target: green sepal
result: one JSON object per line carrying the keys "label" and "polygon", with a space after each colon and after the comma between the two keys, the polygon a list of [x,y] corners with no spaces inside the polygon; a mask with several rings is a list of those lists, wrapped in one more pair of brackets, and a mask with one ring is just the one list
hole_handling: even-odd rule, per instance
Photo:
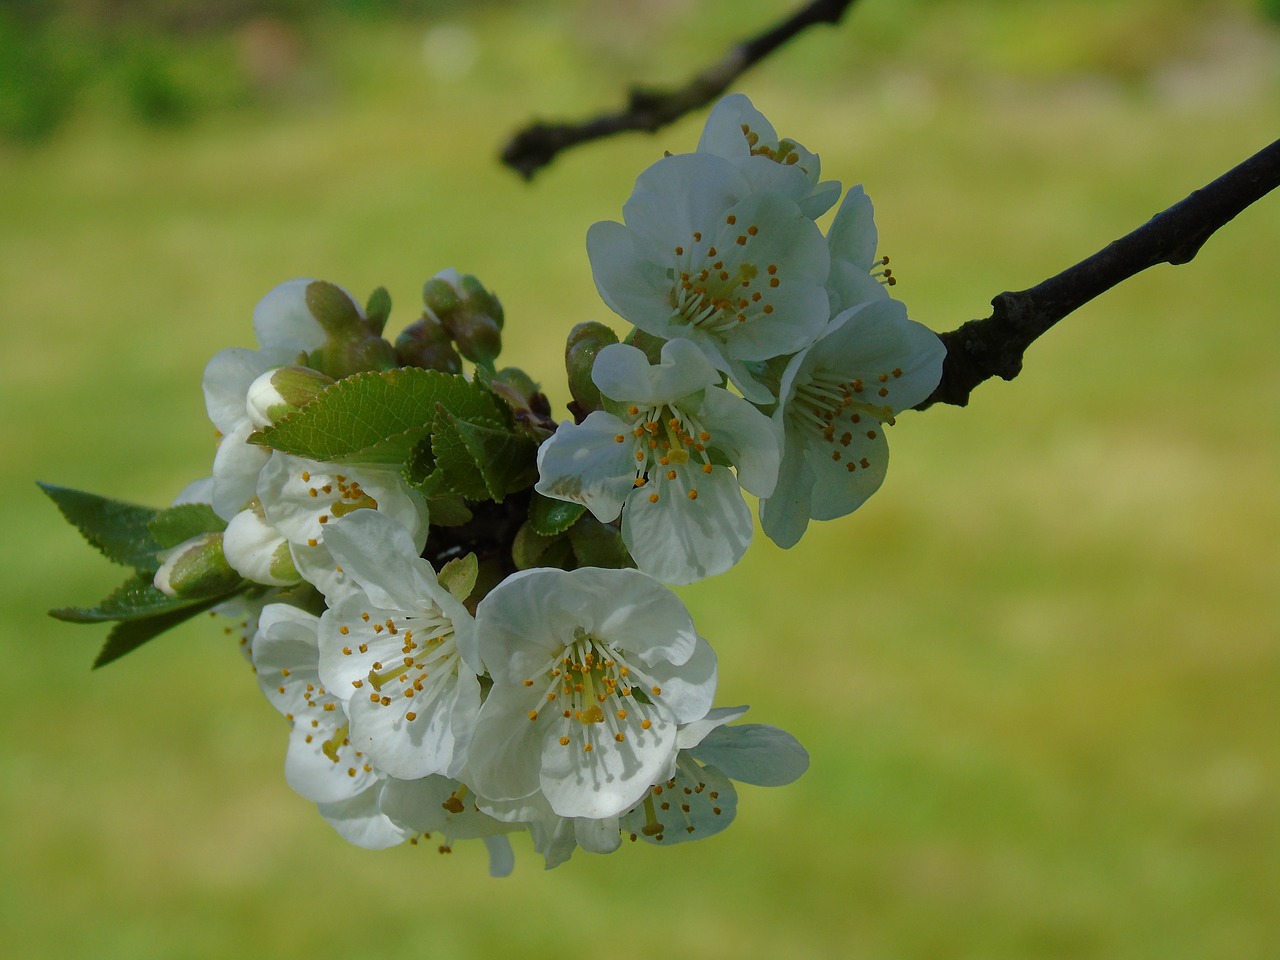
{"label": "green sepal", "polygon": [[438,582],[460,602],[465,602],[473,591],[477,580],[479,569],[478,559],[474,553],[469,553],[462,557],[454,558],[445,564],[438,573]]}
{"label": "green sepal", "polygon": [[392,298],[385,287],[379,286],[370,294],[365,308],[366,322],[371,332],[375,335],[380,336],[385,328],[390,316],[392,308]]}
{"label": "green sepal", "polygon": [[527,488],[537,479],[536,443],[527,437],[513,432],[510,427],[497,420],[463,418],[441,405],[437,407],[437,416],[432,431],[432,452],[445,486],[449,491],[471,500],[492,500],[500,502],[510,493]]}
{"label": "green sepal", "polygon": [[93,668],[97,669],[129,653],[163,633],[211,609],[235,594],[210,598],[194,602],[182,600],[183,606],[174,610],[140,619],[119,622],[111,631],[106,642],[93,662]]}
{"label": "green sepal", "polygon": [[305,301],[309,311],[314,318],[331,337],[349,337],[361,332],[362,320],[357,306],[341,288],[329,282],[316,280],[308,285],[305,292]]}
{"label": "green sepal", "polygon": [[340,380],[300,410],[250,435],[249,440],[288,453],[320,461],[395,464],[406,462],[422,439],[427,436],[440,405],[467,419],[476,418],[502,420],[502,407],[490,391],[462,377],[419,368],[399,368],[391,370],[362,372]]}
{"label": "green sepal", "polygon": [[545,536],[553,536],[569,529],[582,515],[586,509],[582,504],[546,497],[534,491],[531,498],[529,512],[529,522],[534,531]]}
{"label": "green sepal", "polygon": [[160,564],[155,555],[160,548],[148,526],[159,512],[155,509],[50,484],[38,483],[41,489],[52,499],[67,521],[77,528],[87,541],[113,563],[134,567],[143,572],[155,573]]}
{"label": "green sepal", "polygon": [[160,549],[168,549],[203,533],[215,533],[224,531],[228,523],[217,515],[209,504],[190,503],[176,506],[157,512],[148,524],[148,530]]}

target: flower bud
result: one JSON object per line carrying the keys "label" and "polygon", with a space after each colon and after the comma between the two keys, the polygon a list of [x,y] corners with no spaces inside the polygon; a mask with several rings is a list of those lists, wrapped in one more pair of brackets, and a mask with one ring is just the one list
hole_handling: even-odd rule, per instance
{"label": "flower bud", "polygon": [[395,343],[396,356],[401,365],[436,370],[451,374],[459,374],[462,368],[461,358],[454,347],[449,334],[437,316],[429,313],[402,331]]}
{"label": "flower bud", "polygon": [[600,392],[592,380],[591,374],[596,355],[605,346],[619,342],[616,333],[606,325],[596,322],[581,322],[571,330],[566,343],[565,360],[569,388],[579,412],[584,419],[586,414],[601,408]]}
{"label": "flower bud", "polygon": [[[390,370],[398,366],[392,346],[379,336],[381,324],[385,322],[385,316],[380,316],[371,323],[348,293],[337,285],[323,281],[312,281],[306,288],[305,299],[308,310],[328,335],[326,343],[307,354],[307,365],[337,379],[368,370]],[[371,300],[380,311],[383,306],[376,297]]]}
{"label": "flower bud", "polygon": [[299,582],[301,577],[294,564],[288,542],[278,530],[267,522],[261,512],[261,508],[255,498],[253,507],[243,510],[231,519],[222,537],[226,561],[240,576],[256,583],[273,586],[286,586]]}
{"label": "flower bud", "polygon": [[364,371],[384,371],[394,369],[399,366],[394,349],[390,343],[379,337],[370,336],[359,339],[330,339],[325,345],[311,352],[307,358],[308,366],[321,371],[337,380]]}
{"label": "flower bud", "polygon": [[313,369],[297,366],[285,366],[267,372],[259,376],[249,387],[246,402],[249,418],[256,427],[265,427],[294,412],[314,399],[335,381],[330,377]]}
{"label": "flower bud", "polygon": [[176,598],[189,598],[212,597],[231,592],[243,579],[227,562],[223,550],[223,533],[203,533],[159,554],[162,563],[153,580],[155,587],[168,596]]}
{"label": "flower bud", "polygon": [[428,315],[437,317],[453,340],[462,356],[474,362],[490,366],[501,350],[501,332],[504,322],[504,313],[500,303],[474,276],[458,274],[455,270],[449,269],[438,274],[424,285],[423,298]]}

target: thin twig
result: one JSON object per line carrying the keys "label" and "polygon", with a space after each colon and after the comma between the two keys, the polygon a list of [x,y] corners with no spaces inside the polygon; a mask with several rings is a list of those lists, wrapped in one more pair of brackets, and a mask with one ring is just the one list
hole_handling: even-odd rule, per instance
{"label": "thin twig", "polygon": [[701,72],[681,88],[666,91],[631,88],[625,110],[579,123],[535,123],[516,133],[502,150],[501,161],[527,179],[569,147],[628,131],[655,131],[710,103],[726,90],[741,74],[805,29],[819,23],[837,24],[856,0],[814,0],[786,20],[756,36],[737,44],[722,60]]}
{"label": "thin twig", "polygon": [[974,387],[995,376],[1011,381],[1021,370],[1025,350],[1062,318],[1124,280],[1158,263],[1182,264],[1191,260],[1214,232],[1280,184],[1280,139],[1218,178],[1152,218],[1147,223],[1075,265],[1027,290],[1001,293],[992,300],[993,312],[989,318],[969,321],[957,329],[940,335],[947,348],[942,379],[932,395],[915,408],[924,409],[935,403],[965,406]]}

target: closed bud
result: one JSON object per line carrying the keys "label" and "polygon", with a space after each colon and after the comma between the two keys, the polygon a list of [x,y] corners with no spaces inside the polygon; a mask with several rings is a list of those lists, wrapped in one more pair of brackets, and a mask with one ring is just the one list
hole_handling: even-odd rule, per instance
{"label": "closed bud", "polygon": [[459,374],[462,368],[461,358],[454,346],[448,332],[436,316],[428,314],[406,327],[397,338],[395,345],[396,356],[401,365],[436,370],[451,374]]}
{"label": "closed bud", "polygon": [[390,343],[380,337],[367,336],[359,339],[340,339],[332,338],[324,345],[306,356],[309,366],[322,371],[336,380],[364,371],[384,371],[394,369],[399,366],[394,349]]}
{"label": "closed bud", "polygon": [[314,399],[335,381],[325,374],[307,367],[295,366],[285,366],[262,374],[250,385],[247,395],[247,413],[256,427],[265,427],[294,412]]}
{"label": "closed bud", "polygon": [[501,332],[504,322],[504,313],[500,303],[474,276],[458,274],[455,270],[449,269],[438,274],[424,285],[423,299],[428,315],[436,317],[448,332],[462,356],[476,363],[491,367],[501,350]]}
{"label": "closed bud", "polygon": [[242,511],[232,518],[223,536],[223,544],[227,563],[241,576],[256,583],[272,586],[286,586],[300,582],[301,577],[294,564],[288,542],[280,532],[266,521],[256,498],[251,507]]}
{"label": "closed bud", "polygon": [[223,551],[223,533],[204,533],[185,541],[159,555],[162,563],[153,580],[155,587],[168,596],[176,598],[195,598],[219,596],[230,592],[241,583],[242,577],[228,564]]}
{"label": "closed bud", "polygon": [[458,291],[450,280],[449,275],[458,276],[454,270],[446,270],[424,284],[423,297],[425,308],[438,317],[447,316],[457,309],[461,302],[461,298]]}
{"label": "closed bud", "polygon": [[328,335],[326,342],[305,356],[307,365],[336,379],[341,379],[356,373],[373,370],[389,370],[398,366],[392,345],[379,336],[390,308],[389,297],[371,296],[371,305],[379,312],[374,321],[368,320],[358,304],[346,291],[334,284],[323,281],[312,281],[306,288],[305,299],[308,310]]}
{"label": "closed bud", "polygon": [[452,328],[455,343],[462,356],[476,363],[491,365],[501,351],[501,337],[500,328],[490,316],[475,313],[458,322]]}
{"label": "closed bud", "polygon": [[593,410],[601,409],[601,398],[599,390],[594,383],[591,375],[596,356],[603,347],[619,342],[616,333],[606,325],[596,322],[581,322],[571,330],[566,343],[565,361],[569,388],[582,419]]}

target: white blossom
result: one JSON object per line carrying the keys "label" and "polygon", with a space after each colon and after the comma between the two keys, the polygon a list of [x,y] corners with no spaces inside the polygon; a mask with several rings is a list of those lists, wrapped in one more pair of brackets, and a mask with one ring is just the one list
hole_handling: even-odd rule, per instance
{"label": "white blossom", "polygon": [[621,537],[641,570],[667,583],[684,584],[725,571],[740,559],[752,539],[753,524],[739,485],[759,497],[771,494],[778,472],[778,441],[771,421],[743,399],[719,387],[719,376],[699,350],[685,339],[665,343],[659,364],[651,366],[640,350],[620,343],[603,348],[594,363],[593,378],[614,412],[595,411],[581,424],[563,423],[538,452],[540,494],[585,504],[600,521],[608,523],[622,515]]}
{"label": "white blossom", "polygon": [[459,600],[442,587],[407,530],[380,512],[364,509],[334,524],[327,537],[333,557],[351,579],[351,590],[322,615],[320,631],[320,678],[346,702],[351,721],[351,739],[380,769],[397,778],[414,779],[433,774],[457,776],[463,766],[480,703],[480,663],[470,614]]}
{"label": "white blossom", "polygon": [[[709,645],[697,634],[685,606],[670,590],[638,571],[583,568],[571,571],[541,568],[514,573],[490,593],[477,609],[476,629],[480,655],[494,681],[478,717],[465,780],[480,796],[479,808],[504,818],[531,819],[542,799],[557,816],[598,820],[616,816],[638,802],[650,785],[669,776],[675,760],[678,726],[706,714],[715,691],[716,661]],[[486,806],[485,800],[508,805],[505,812]]]}
{"label": "white blossom", "polygon": [[770,122],[754,106],[748,97],[740,93],[729,95],[718,101],[709,115],[697,147],[698,152],[714,154],[730,161],[743,173],[756,189],[779,193],[795,201],[805,215],[814,220],[827,211],[839,198],[841,187],[840,181],[820,181],[820,158],[793,140],[779,137]]}
{"label": "white blossom", "polygon": [[791,547],[802,537],[810,519],[825,520],[850,514],[878,489],[886,473],[888,457],[884,426],[893,424],[896,414],[924,400],[939,382],[945,348],[933,331],[908,319],[901,303],[887,298],[863,303],[835,317],[826,336],[791,359],[782,377],[780,402],[773,418],[784,434],[784,450],[778,482],[771,496],[760,502],[760,519],[765,533],[780,546]]}
{"label": "white blossom", "polygon": [[588,230],[587,247],[597,288],[609,307],[643,331],[665,340],[688,338],[702,351],[714,368],[725,373],[748,400],[765,404],[774,398],[752,370],[751,364],[798,351],[818,337],[830,316],[825,284],[830,269],[827,243],[813,222],[789,196],[759,188],[732,162],[709,152],[667,156],[642,173],[623,211],[625,223],[599,222]]}

